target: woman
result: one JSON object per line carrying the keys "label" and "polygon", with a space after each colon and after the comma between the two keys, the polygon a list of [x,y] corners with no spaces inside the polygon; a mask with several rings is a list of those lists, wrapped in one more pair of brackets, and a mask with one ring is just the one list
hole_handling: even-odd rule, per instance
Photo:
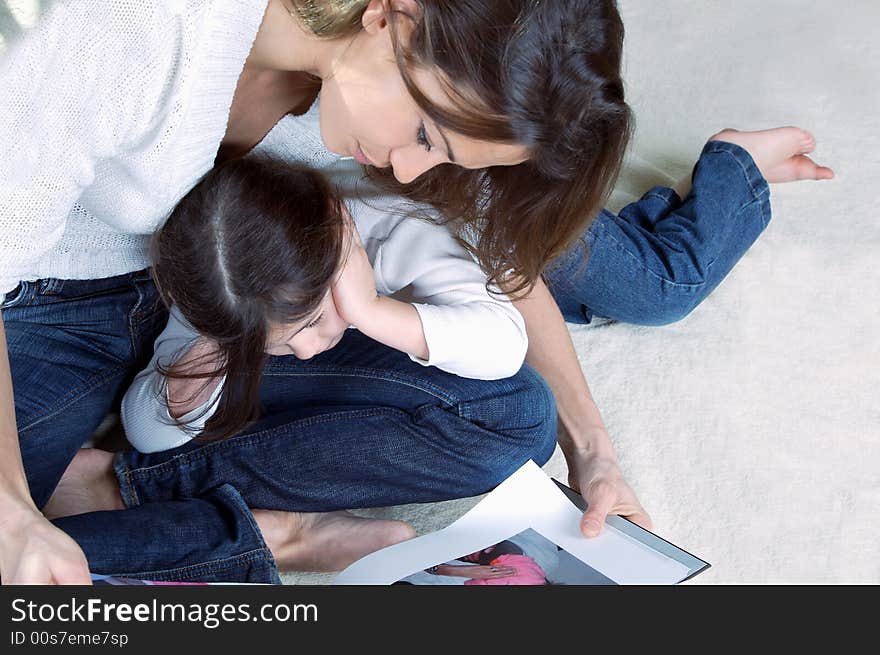
{"label": "woman", "polygon": [[[362,490],[392,483],[385,470],[370,471],[370,460],[333,462],[370,482],[349,496],[330,484],[337,470],[319,470],[326,484],[309,484],[312,503],[298,508],[311,513],[250,512],[240,490],[227,483],[194,492],[183,487],[167,502],[138,504],[136,496],[125,499],[134,508],[58,520],[75,542],[39,514],[68,463],[145,360],[164,318],[146,268],[144,241],[174,204],[215,162],[247,152],[283,115],[309,106],[321,80],[321,136],[330,149],[392,173],[410,197],[431,201],[455,221],[476,221],[475,249],[490,277],[513,291],[532,291],[519,305],[530,333],[529,361],[554,390],[571,485],[584,492],[591,506],[582,523],[585,534],[596,534],[611,510],[648,526],[649,520],[622,476],[556,306],[537,275],[583,231],[614,179],[630,126],[619,77],[621,28],[613,2],[390,2],[210,2],[159,4],[108,0],[99,12],[73,4],[57,6],[2,61],[2,111],[7,132],[0,158],[0,239],[6,334],[0,336],[0,447],[7,454],[0,465],[0,574],[5,582],[86,582],[87,569],[81,545],[93,560],[116,553],[97,570],[127,573],[133,552],[155,567],[150,572],[166,579],[276,579],[273,555],[299,568],[335,566],[359,553],[320,559],[343,533],[376,548],[411,535],[403,526],[320,512],[359,504],[412,502],[486,491],[528,458],[548,459],[556,432],[554,409],[545,383],[528,368],[504,385],[469,386],[441,379],[447,407],[469,408],[475,425],[493,415],[490,435],[508,438],[502,449],[490,439],[451,448],[457,468],[406,461],[419,494],[399,487],[365,499]],[[566,314],[614,313],[615,303],[597,304],[563,286],[577,275],[595,275],[575,249],[549,277]],[[745,150],[728,145],[750,177],[708,209],[726,221],[751,193],[760,211],[761,176]],[[398,366],[373,344],[355,340],[345,353],[352,364],[369,361],[391,381]],[[401,409],[392,384],[373,416],[378,434],[387,420],[409,421],[424,397]],[[791,136],[771,154],[782,162],[800,155]],[[725,253],[748,247],[742,238],[721,231]],[[327,416],[297,417],[310,435]],[[198,543],[200,551],[169,550],[168,545]],[[479,475],[462,480],[459,472],[479,463]],[[631,275],[654,278],[654,271],[636,265]],[[713,284],[690,285],[692,300]],[[498,416],[499,398],[507,394],[507,415]],[[448,437],[442,426],[432,425],[427,434]],[[693,197],[702,199],[698,166]],[[148,547],[141,538],[145,528],[155,537]],[[480,450],[492,445],[499,451],[493,459]],[[532,408],[528,423],[516,408]],[[609,262],[599,275],[616,275]],[[157,490],[171,480],[149,480]],[[107,549],[108,534],[120,542]]]}

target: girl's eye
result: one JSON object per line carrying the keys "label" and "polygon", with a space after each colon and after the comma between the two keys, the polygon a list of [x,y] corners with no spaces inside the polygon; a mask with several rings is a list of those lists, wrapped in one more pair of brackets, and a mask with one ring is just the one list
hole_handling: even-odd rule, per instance
{"label": "girl's eye", "polygon": [[305,326],[304,329],[307,329],[315,327],[320,323],[323,318],[323,312],[322,314],[312,321]]}
{"label": "girl's eye", "polygon": [[432,146],[428,139],[424,123],[422,123],[417,133],[417,143],[425,148],[429,153],[432,149]]}

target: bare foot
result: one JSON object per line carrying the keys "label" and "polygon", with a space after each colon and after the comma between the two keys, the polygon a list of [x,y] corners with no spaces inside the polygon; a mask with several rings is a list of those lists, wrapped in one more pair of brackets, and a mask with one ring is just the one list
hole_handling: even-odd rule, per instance
{"label": "bare foot", "polygon": [[714,140],[735,143],[749,152],[763,176],[770,183],[778,183],[802,180],[813,180],[832,179],[835,173],[829,168],[818,165],[806,155],[815,149],[816,141],[812,134],[798,127],[783,127],[774,129],[750,132],[726,129],[711,137],[710,141]]}
{"label": "bare foot", "polygon": [[363,518],[344,511],[324,513],[304,513],[263,510],[254,510],[253,514],[280,570],[315,571],[339,571],[369,553],[416,536],[415,530],[407,523],[400,521]]}
{"label": "bare foot", "polygon": [[68,466],[53,494],[43,509],[43,514],[50,519],[93,511],[124,509],[119,487],[113,469],[114,454],[106,451],[94,448],[81,448]]}

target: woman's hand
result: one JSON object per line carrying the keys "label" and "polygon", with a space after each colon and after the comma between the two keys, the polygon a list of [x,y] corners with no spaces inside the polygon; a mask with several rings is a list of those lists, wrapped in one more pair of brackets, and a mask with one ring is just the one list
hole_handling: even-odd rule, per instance
{"label": "woman's hand", "polygon": [[344,247],[348,249],[346,261],[332,288],[333,298],[338,312],[341,318],[356,327],[367,319],[375,310],[379,299],[375,284],[374,271],[355,227],[352,223],[349,228],[349,238]]}
{"label": "woman's hand", "polygon": [[3,535],[0,551],[0,581],[4,584],[92,584],[85,555],[78,545],[66,534],[52,524],[35,509],[23,509],[15,517],[9,518],[0,523],[0,531]]}
{"label": "woman's hand", "polygon": [[[589,538],[601,534],[607,515],[612,514],[621,515],[648,530],[652,528],[651,519],[624,478],[618,462],[613,452],[602,452],[596,449],[575,448],[562,434],[563,428],[560,423],[560,442],[568,467],[568,483],[571,488],[582,494],[588,504],[588,508],[582,517],[580,527],[583,534]],[[608,441],[608,436],[604,435],[594,435],[594,442]]]}

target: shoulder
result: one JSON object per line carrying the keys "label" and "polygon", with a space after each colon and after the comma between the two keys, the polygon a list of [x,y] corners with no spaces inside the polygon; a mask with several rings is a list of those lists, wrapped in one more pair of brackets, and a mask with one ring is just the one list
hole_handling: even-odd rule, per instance
{"label": "shoulder", "polygon": [[371,185],[365,183],[356,196],[347,200],[347,205],[362,238],[367,239],[371,238],[383,241],[396,241],[429,240],[433,242],[453,239],[452,233],[440,220],[438,213],[430,207],[373,189]]}
{"label": "shoulder", "polygon": [[208,3],[203,0],[184,2],[146,2],[135,0],[90,0],[90,2],[55,2],[40,18],[34,30],[52,33],[61,42],[89,42],[97,49],[117,50],[129,45],[151,41],[172,36],[177,28],[187,24],[187,18],[194,20],[198,14],[204,11]]}
{"label": "shoulder", "polygon": [[[34,27],[22,34],[11,46],[5,63],[14,79],[17,71],[52,81],[59,95],[69,91],[89,95],[97,105],[103,97],[118,99],[123,105],[127,102],[136,103],[148,96],[154,101],[175,77],[184,57],[187,43],[193,42],[196,34],[194,27],[198,20],[194,13],[203,10],[204,2],[146,2],[135,0],[92,0],[88,2],[55,2],[40,17]],[[149,114],[153,107],[141,109]]]}

